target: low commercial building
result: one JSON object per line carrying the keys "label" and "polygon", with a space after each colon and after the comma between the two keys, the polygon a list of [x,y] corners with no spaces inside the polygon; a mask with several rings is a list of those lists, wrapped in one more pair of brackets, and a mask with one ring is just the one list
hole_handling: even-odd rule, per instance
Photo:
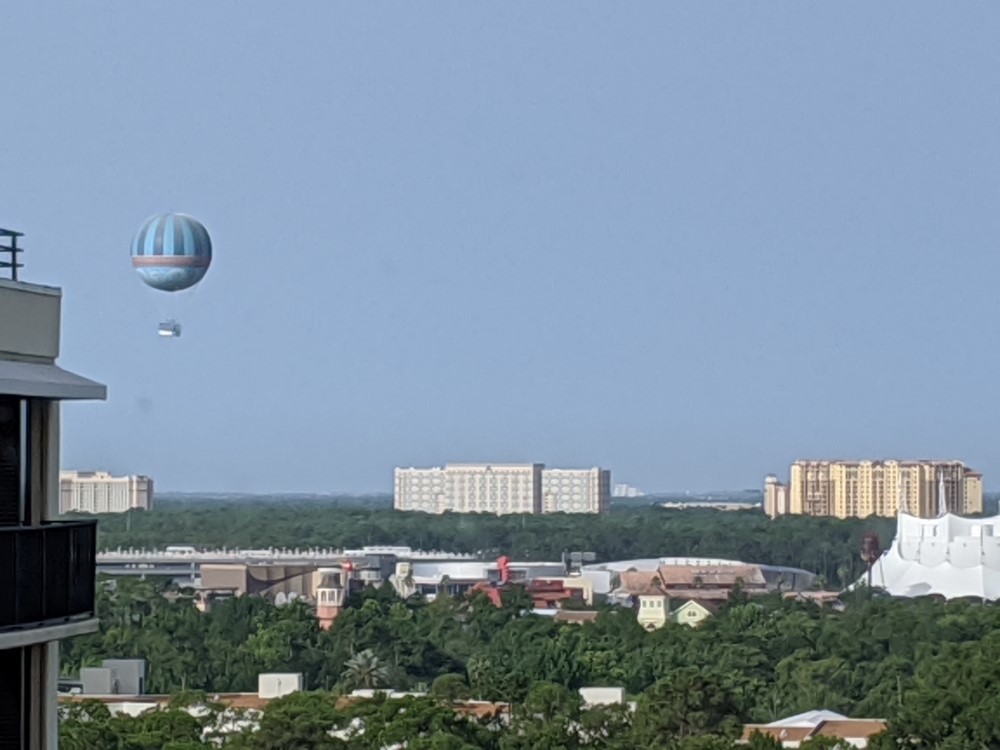
{"label": "low commercial building", "polygon": [[592,587],[584,580],[564,576],[565,566],[560,562],[527,562],[505,561],[494,561],[433,562],[403,561],[396,562],[395,573],[388,579],[402,599],[417,594],[432,599],[441,594],[456,596],[463,595],[482,585],[499,586],[507,583],[525,585],[534,580],[558,581],[560,589],[571,591],[584,602],[592,601]]}
{"label": "low commercial building", "polygon": [[345,558],[338,563],[319,565],[309,563],[287,564],[265,562],[255,563],[205,563],[201,565],[196,605],[201,611],[208,611],[214,602],[228,598],[248,595],[259,596],[279,606],[298,600],[314,604],[321,628],[329,628],[342,610],[348,595],[369,586],[379,586],[391,578],[396,565],[395,555],[372,554],[351,559]]}
{"label": "low commercial building", "polygon": [[764,594],[774,591],[807,591],[816,581],[816,574],[798,568],[741,562],[714,558],[664,557],[607,562],[581,566],[581,576],[592,581],[594,597],[618,604],[633,606],[637,595],[651,593],[665,593],[677,602],[695,598],[699,601],[725,601],[738,584],[747,595]]}
{"label": "low commercial building", "polygon": [[868,748],[869,738],[886,730],[886,721],[882,719],[853,719],[828,710],[814,710],[765,724],[749,724],[744,726],[742,736],[737,744],[749,744],[755,733],[778,741],[784,748],[797,748],[807,741],[821,738],[839,743],[836,747]]}
{"label": "low commercial building", "polygon": [[200,566],[201,578],[200,591],[205,592],[229,592],[232,596],[256,595],[278,604],[299,598],[309,600],[313,597],[313,583],[316,566],[307,564],[289,565],[277,564],[207,563]]}
{"label": "low commercial building", "polygon": [[153,508],[154,491],[152,478],[140,475],[114,476],[104,471],[60,471],[60,513],[119,513],[136,509],[149,510]]}

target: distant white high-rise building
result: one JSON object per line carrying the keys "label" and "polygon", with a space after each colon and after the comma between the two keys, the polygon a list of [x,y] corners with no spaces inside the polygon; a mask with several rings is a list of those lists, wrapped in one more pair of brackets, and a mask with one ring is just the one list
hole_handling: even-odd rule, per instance
{"label": "distant white high-rise building", "polygon": [[153,481],[150,477],[134,475],[116,477],[106,472],[60,471],[60,513],[80,512],[87,513],[116,513],[136,509],[152,510],[153,505]]}
{"label": "distant white high-rise building", "polygon": [[573,513],[599,513],[608,510],[610,490],[610,472],[599,468],[585,469],[545,469],[542,464],[449,464],[444,467],[424,468],[397,468],[395,472],[394,507],[398,510],[434,513],[453,512],[480,512],[506,514],[562,512]]}
{"label": "distant white high-rise building", "polygon": [[610,494],[610,471],[595,467],[588,469],[544,469],[542,473],[542,513],[602,513],[608,511]]}
{"label": "distant white high-rise building", "polygon": [[622,497],[631,498],[644,496],[645,493],[641,490],[624,483],[614,485],[613,497]]}
{"label": "distant white high-rise building", "polygon": [[543,464],[449,464],[444,467],[424,468],[397,468],[395,472],[394,509],[406,511],[421,511],[429,513],[458,512],[481,512],[499,514],[541,513]]}

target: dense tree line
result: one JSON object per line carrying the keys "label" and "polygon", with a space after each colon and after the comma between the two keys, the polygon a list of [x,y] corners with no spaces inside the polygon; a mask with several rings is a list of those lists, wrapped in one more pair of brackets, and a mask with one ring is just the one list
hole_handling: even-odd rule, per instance
{"label": "dense tree line", "polygon": [[419,549],[479,553],[491,558],[504,554],[520,560],[558,560],[563,550],[594,551],[600,561],[661,556],[709,556],[799,567],[818,573],[826,584],[835,586],[856,580],[863,568],[859,556],[862,534],[875,530],[887,546],[894,531],[894,520],[877,518],[844,520],[806,517],[784,517],[772,521],[759,511],[666,510],[657,507],[615,512],[600,516],[584,515],[499,516],[474,514],[431,515],[335,506],[319,501],[254,502],[214,501],[194,502],[164,501],[153,511],[99,516],[99,542],[102,548],[134,547],[161,548],[173,544],[234,548],[301,547],[355,548],[375,544],[404,545]]}
{"label": "dense tree line", "polygon": [[[465,724],[443,725],[429,718],[427,726],[457,737],[443,737],[428,729],[426,743],[407,747],[473,748],[568,747],[727,748],[742,722],[765,722],[815,708],[891,720],[887,743],[906,738],[914,748],[1000,747],[1000,720],[995,689],[1000,682],[1000,608],[965,601],[895,600],[859,592],[850,596],[843,611],[773,597],[749,600],[738,591],[718,614],[696,629],[672,624],[648,634],[628,608],[605,608],[594,623],[566,624],[528,613],[531,601],[517,588],[505,591],[501,608],[494,607],[485,597],[400,600],[388,586],[355,595],[329,632],[321,630],[308,607],[299,603],[277,608],[253,596],[230,600],[202,615],[182,591],[163,596],[150,581],[124,580],[100,585],[101,632],[65,643],[63,665],[71,670],[107,657],[147,657],[150,691],[253,691],[260,671],[302,671],[309,689],[325,691],[273,704],[300,717],[297,722],[276,718],[240,747],[367,748],[369,739],[339,745],[317,728],[349,724],[349,712],[336,708],[334,697],[357,687],[428,691],[437,701],[465,698],[510,702],[526,717],[518,729],[479,735]],[[639,704],[633,715],[598,712],[585,717],[574,696],[577,689],[589,685],[622,686]],[[609,723],[597,732],[603,744],[553,740],[585,722]],[[160,729],[137,728],[160,739],[127,747],[167,747]],[[310,726],[314,737],[288,740],[299,724]],[[64,723],[64,732],[86,733],[79,718]],[[432,714],[441,707],[431,699],[418,705]],[[548,710],[550,721],[533,721]]]}
{"label": "dense tree line", "polygon": [[[196,750],[221,746],[231,750],[565,750],[735,750],[732,725],[711,708],[699,714],[698,726],[720,719],[717,730],[698,732],[681,714],[686,702],[674,687],[664,682],[639,699],[634,715],[622,707],[583,708],[578,697],[558,684],[539,683],[509,717],[498,712],[473,719],[457,714],[446,700],[436,696],[387,699],[382,693],[369,700],[348,704],[327,692],[297,693],[270,703],[260,716],[253,717],[255,728],[236,732],[219,731],[221,727],[246,718],[249,712],[233,711],[212,703],[210,696],[183,695],[164,708],[135,717],[111,716],[106,706],[96,702],[85,702],[68,707],[60,728],[60,745],[67,750]],[[749,750],[771,750],[782,747],[776,741],[757,735],[750,741]],[[809,750],[832,747],[827,741],[811,741],[800,746]],[[201,707],[194,715],[183,709],[194,701]],[[663,710],[673,703],[677,710]]]}

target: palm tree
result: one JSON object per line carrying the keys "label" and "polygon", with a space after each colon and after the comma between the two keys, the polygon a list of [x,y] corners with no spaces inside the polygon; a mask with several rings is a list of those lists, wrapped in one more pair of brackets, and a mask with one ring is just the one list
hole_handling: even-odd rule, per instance
{"label": "palm tree", "polygon": [[388,682],[389,676],[388,669],[381,664],[379,659],[371,649],[366,649],[348,658],[345,664],[341,679],[352,686],[372,689],[383,686]]}

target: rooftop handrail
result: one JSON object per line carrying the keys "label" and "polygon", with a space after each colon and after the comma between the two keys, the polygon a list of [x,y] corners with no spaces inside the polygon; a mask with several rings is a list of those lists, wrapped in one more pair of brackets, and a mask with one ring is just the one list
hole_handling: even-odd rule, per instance
{"label": "rooftop handrail", "polygon": [[19,262],[18,254],[23,253],[23,248],[18,247],[18,238],[23,237],[23,233],[11,230],[0,228],[0,269],[5,270],[9,270],[11,280],[18,281],[18,269],[23,268],[23,264]]}

